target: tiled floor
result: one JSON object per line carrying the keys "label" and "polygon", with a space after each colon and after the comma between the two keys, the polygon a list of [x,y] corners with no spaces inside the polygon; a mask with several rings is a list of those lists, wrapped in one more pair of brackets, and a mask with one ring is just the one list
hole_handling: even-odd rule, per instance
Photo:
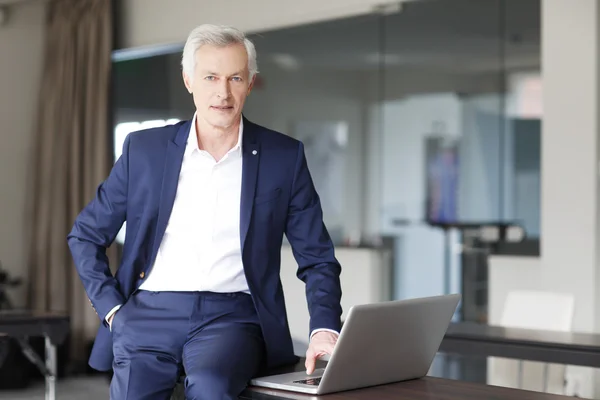
{"label": "tiled floor", "polygon": [[[97,376],[93,377],[86,377],[66,378],[58,381],[57,386],[56,400],[105,400],[109,399],[109,381],[104,377]],[[0,399],[13,400],[44,400],[44,385],[43,381],[36,382],[26,389],[14,391],[4,391],[0,390]]]}

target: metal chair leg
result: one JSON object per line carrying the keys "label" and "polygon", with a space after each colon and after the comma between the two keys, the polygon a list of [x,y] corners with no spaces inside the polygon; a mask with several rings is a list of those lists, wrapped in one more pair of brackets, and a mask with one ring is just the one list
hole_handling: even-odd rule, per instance
{"label": "metal chair leg", "polygon": [[547,363],[545,363],[543,369],[543,390],[544,392],[548,392],[548,388],[549,370],[549,364]]}

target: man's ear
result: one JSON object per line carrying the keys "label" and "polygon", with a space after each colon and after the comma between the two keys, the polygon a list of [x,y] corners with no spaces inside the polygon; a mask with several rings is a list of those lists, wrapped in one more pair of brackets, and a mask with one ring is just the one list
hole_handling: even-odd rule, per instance
{"label": "man's ear", "polygon": [[257,75],[255,74],[252,78],[252,79],[249,85],[247,92],[247,96],[249,96],[252,90],[255,83],[255,82]]}
{"label": "man's ear", "polygon": [[182,71],[182,75],[185,86],[189,93],[192,94],[192,90],[191,79],[185,71]]}

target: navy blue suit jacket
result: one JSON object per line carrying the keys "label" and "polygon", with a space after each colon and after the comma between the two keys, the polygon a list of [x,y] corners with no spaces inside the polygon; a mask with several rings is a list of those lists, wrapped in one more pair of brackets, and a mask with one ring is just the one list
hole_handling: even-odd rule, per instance
{"label": "navy blue suit jacket", "polygon": [[[340,266],[335,258],[333,246],[322,219],[322,209],[309,172],[302,143],[287,136],[252,123],[244,118],[242,192],[241,196],[240,237],[244,270],[264,334],[267,366],[272,367],[295,362],[280,278],[280,258],[283,235],[287,236],[298,264],[297,276],[305,282],[310,318],[310,330],[321,328],[340,330],[341,305]],[[104,319],[108,312],[118,304],[124,304],[139,286],[153,265],[172,210],[191,120],[173,125],[131,133],[124,142],[123,153],[104,182],[99,186],[95,197],[79,214],[68,237],[68,242],[78,272],[92,305],[102,321],[94,345],[89,362],[97,370],[110,370],[113,358],[111,333]],[[114,278],[109,269],[105,249],[113,242],[124,221],[128,223],[121,262]]]}

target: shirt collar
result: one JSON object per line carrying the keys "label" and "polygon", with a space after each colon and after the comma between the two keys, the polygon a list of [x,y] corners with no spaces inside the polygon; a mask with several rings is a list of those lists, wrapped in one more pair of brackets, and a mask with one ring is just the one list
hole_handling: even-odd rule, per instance
{"label": "shirt collar", "polygon": [[[197,113],[194,113],[187,142],[185,153],[186,155],[192,153],[194,150],[203,151],[199,149],[197,135],[196,127]],[[241,154],[242,145],[243,129],[243,119],[244,118],[240,117],[240,122],[238,136],[238,140],[236,144],[233,148],[229,150],[227,154],[234,152]]]}

